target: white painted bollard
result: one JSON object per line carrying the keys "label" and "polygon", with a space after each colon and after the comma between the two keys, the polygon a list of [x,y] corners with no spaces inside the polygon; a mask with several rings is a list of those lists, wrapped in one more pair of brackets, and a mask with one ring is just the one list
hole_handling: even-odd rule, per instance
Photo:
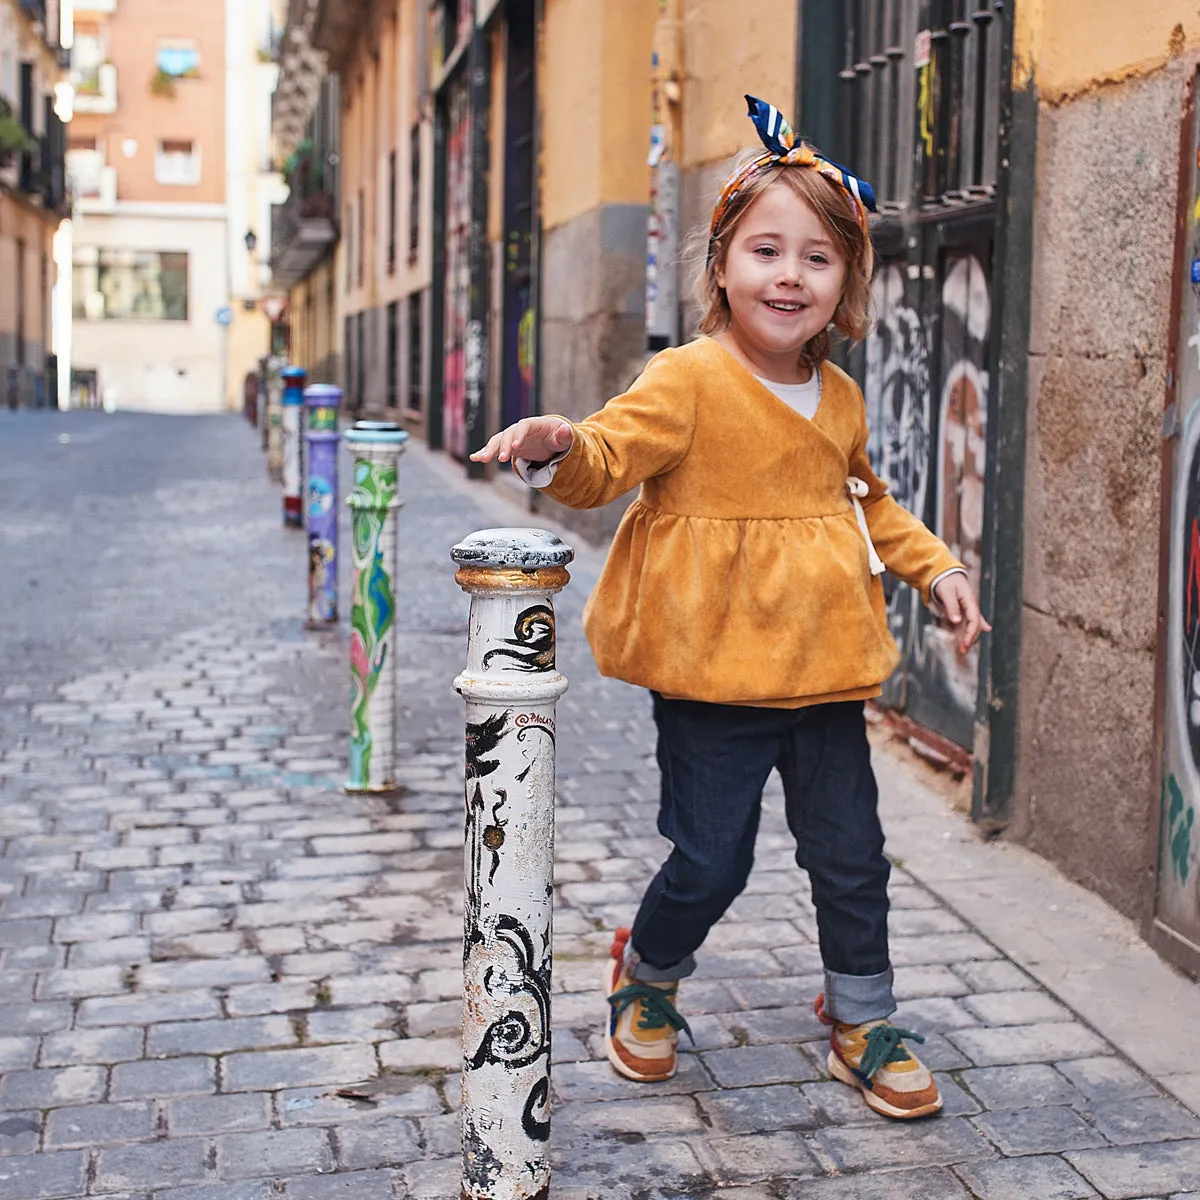
{"label": "white painted bollard", "polygon": [[533,529],[491,529],[472,534],[452,550],[458,584],[471,595],[467,664],[453,685],[466,701],[464,962],[462,1112],[463,1164],[461,1200],[545,1200],[549,1193],[549,1122],[551,951],[555,780],[556,702],[568,685],[556,668],[553,596],[568,583],[573,550],[548,531]]}

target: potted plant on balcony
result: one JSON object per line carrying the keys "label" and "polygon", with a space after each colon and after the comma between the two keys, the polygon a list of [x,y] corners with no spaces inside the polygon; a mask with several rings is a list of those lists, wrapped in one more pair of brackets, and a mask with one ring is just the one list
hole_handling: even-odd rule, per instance
{"label": "potted plant on balcony", "polygon": [[175,81],[176,77],[159,65],[150,78],[149,89],[152,95],[168,98],[173,98],[176,93]]}
{"label": "potted plant on balcony", "polygon": [[285,179],[293,193],[299,195],[307,194],[312,184],[312,174],[314,166],[314,147],[311,139],[306,138],[300,141],[292,153],[284,163],[283,172]]}
{"label": "potted plant on balcony", "polygon": [[11,188],[18,187],[20,180],[20,156],[37,151],[38,143],[19,120],[13,115],[11,107],[4,99],[0,97],[0,183]]}
{"label": "potted plant on balcony", "polygon": [[0,163],[7,163],[13,154],[32,152],[37,149],[37,141],[14,115],[8,102],[0,97]]}

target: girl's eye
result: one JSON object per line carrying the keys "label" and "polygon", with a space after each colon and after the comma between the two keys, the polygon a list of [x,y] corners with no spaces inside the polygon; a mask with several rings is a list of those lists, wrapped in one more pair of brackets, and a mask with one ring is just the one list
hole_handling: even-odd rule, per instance
{"label": "girl's eye", "polygon": [[810,261],[817,265],[828,265],[828,259],[822,254],[815,254],[810,256]]}
{"label": "girl's eye", "polygon": [[778,254],[775,248],[768,246],[762,246],[756,249],[755,253],[761,256],[768,257],[774,257]]}

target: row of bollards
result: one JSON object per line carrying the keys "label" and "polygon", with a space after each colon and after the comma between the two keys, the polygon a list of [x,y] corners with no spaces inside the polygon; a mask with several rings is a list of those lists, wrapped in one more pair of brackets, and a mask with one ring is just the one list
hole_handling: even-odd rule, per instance
{"label": "row of bollards", "polygon": [[[549,1194],[552,922],[556,727],[556,703],[568,685],[556,667],[554,596],[568,583],[573,551],[554,534],[538,529],[489,529],[470,535],[451,550],[458,585],[470,596],[467,661],[453,686],[465,701],[465,771],[462,1130],[462,1200],[546,1200]],[[397,684],[395,642],[397,551],[398,463],[409,435],[392,423],[359,421],[343,435],[353,459],[351,491],[345,500],[351,512],[349,792],[387,792],[396,788]],[[308,544],[307,628],[320,630],[338,627],[338,415],[342,391],[331,384],[306,385],[302,368],[286,366],[278,375],[283,386],[258,403],[269,469],[284,484],[283,524],[306,529]]]}

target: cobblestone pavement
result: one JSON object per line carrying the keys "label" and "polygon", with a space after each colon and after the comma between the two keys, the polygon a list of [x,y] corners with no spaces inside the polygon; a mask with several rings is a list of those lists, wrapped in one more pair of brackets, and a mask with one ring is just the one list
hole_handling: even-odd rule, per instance
{"label": "cobblestone pavement", "polygon": [[[404,795],[388,801],[342,795],[346,744],[344,640],[300,631],[305,557],[299,534],[285,530],[253,436],[240,420],[23,413],[0,417],[0,470],[6,502],[0,611],[0,1200],[104,1196],[112,1200],[445,1200],[458,1195],[456,1083],[461,955],[460,701],[449,688],[464,653],[466,602],[453,583],[447,548],[473,528],[512,521],[495,489],[452,489],[419,451],[404,460],[399,609]],[[944,1115],[912,1126],[884,1123],[824,1072],[823,1032],[808,1007],[820,983],[813,917],[773,792],[753,878],[680,993],[697,1041],[668,1085],[639,1086],[616,1079],[602,1058],[600,972],[613,925],[626,921],[663,848],[653,829],[656,787],[646,700],[595,673],[576,620],[595,566],[589,555],[560,603],[560,664],[572,683],[560,707],[553,1140],[556,1200],[726,1196],[743,1200],[1200,1198],[1200,1122],[900,867],[894,873],[893,945],[903,1024],[926,1031],[925,1053],[946,1095]]]}

